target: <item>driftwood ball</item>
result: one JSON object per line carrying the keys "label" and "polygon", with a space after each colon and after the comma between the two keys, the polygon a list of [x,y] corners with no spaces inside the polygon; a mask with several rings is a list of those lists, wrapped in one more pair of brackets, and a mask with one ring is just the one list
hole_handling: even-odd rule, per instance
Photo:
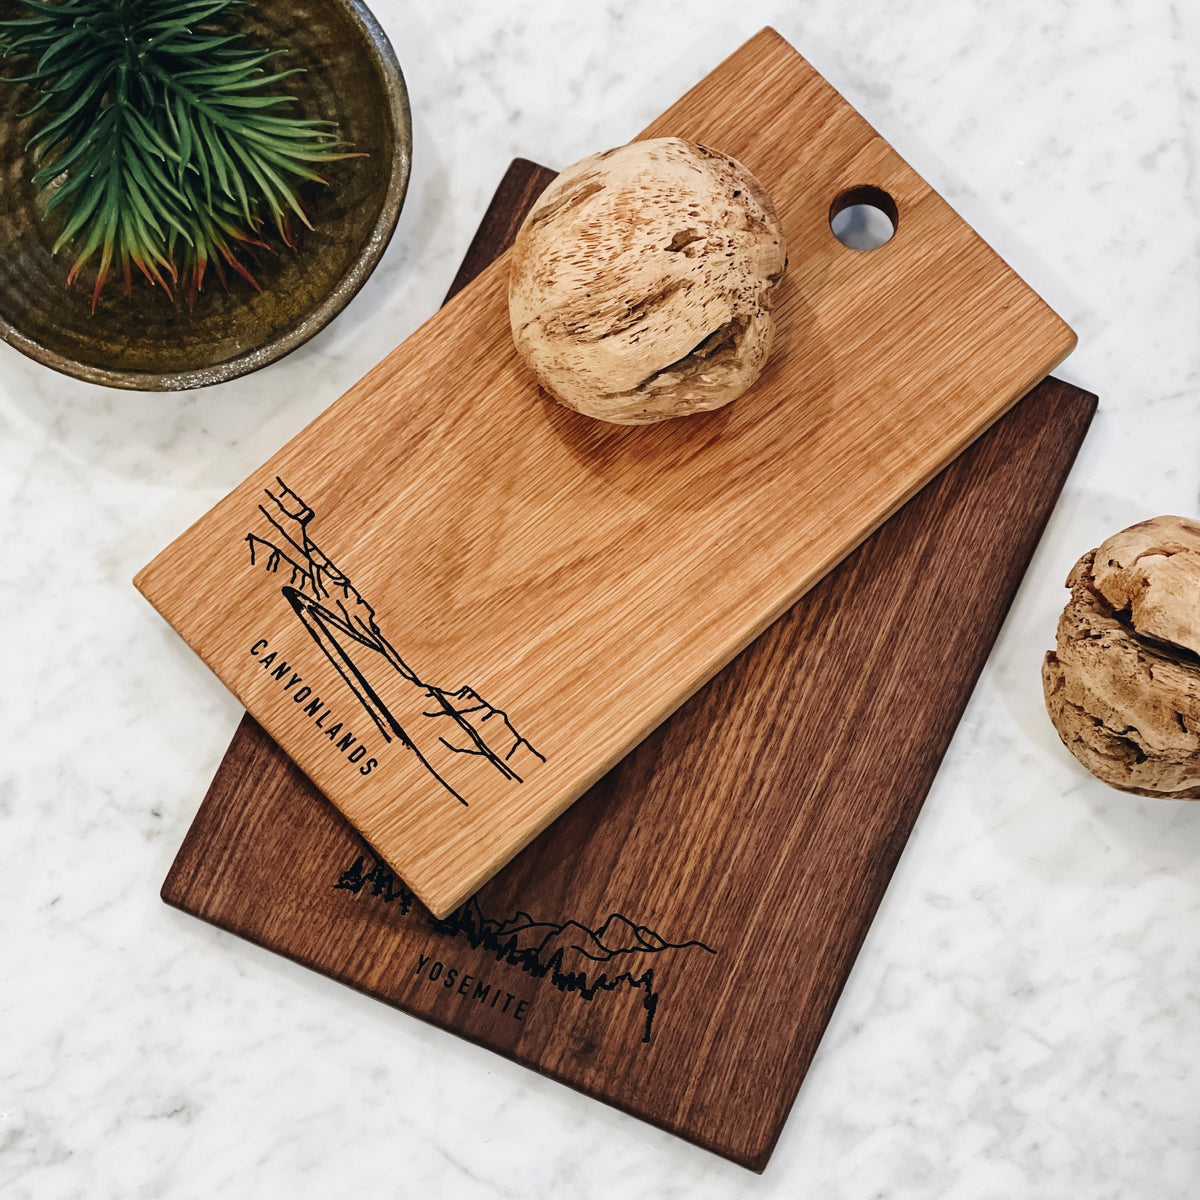
{"label": "driftwood ball", "polygon": [[1058,624],[1057,649],[1045,655],[1043,677],[1046,707],[1065,745],[1094,775],[1117,788],[1143,795],[1200,800],[1200,522],[1166,515],[1145,521],[1116,534],[1077,561],[1067,581],[1072,594]]}
{"label": "driftwood ball", "polygon": [[641,424],[718,408],[737,398],[759,378],[773,340],[772,297],[787,264],[784,239],[771,199],[749,171],[728,155],[676,138],[641,141],[588,157],[562,172],[535,204],[517,235],[511,258],[509,305],[514,343],[544,389],[560,403],[589,416],[616,423]]}

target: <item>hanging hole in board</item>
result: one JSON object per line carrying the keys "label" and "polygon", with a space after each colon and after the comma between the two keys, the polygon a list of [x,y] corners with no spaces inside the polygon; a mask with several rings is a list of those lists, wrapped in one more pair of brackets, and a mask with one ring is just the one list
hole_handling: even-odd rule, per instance
{"label": "hanging hole in board", "polygon": [[831,230],[839,242],[850,249],[861,252],[877,249],[892,238],[898,226],[898,210],[894,199],[881,188],[867,185],[848,189],[840,194],[830,206],[829,221]]}

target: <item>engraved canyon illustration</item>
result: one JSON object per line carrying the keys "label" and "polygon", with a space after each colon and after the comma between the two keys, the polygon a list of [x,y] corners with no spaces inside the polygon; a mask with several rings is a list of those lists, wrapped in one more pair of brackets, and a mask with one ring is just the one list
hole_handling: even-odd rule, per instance
{"label": "engraved canyon illustration", "polygon": [[[380,629],[375,610],[317,544],[310,531],[317,514],[278,477],[274,489],[268,487],[257,510],[267,525],[246,535],[252,566],[284,579],[280,594],[384,739],[411,752],[442,790],[463,805],[469,805],[471,784],[489,787],[521,784],[529,771],[546,758],[513,727],[506,713],[485,700],[471,685],[448,688],[429,682],[400,654]],[[478,771],[481,763],[491,770]]]}

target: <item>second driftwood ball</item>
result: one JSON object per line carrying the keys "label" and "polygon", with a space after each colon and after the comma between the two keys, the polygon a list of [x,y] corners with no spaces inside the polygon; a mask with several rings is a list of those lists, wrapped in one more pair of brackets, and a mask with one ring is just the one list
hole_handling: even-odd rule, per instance
{"label": "second driftwood ball", "polygon": [[1078,561],[1067,580],[1072,595],[1059,621],[1056,650],[1045,655],[1043,679],[1047,709],[1065,745],[1094,775],[1117,788],[1143,795],[1200,800],[1200,522],[1166,515],[1133,526],[1113,536]]}

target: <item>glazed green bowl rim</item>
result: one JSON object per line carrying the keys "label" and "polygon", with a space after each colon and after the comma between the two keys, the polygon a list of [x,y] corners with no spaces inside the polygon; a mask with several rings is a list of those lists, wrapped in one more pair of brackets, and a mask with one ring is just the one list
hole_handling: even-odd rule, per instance
{"label": "glazed green bowl rim", "polygon": [[379,214],[361,252],[334,287],[327,292],[321,300],[268,340],[225,361],[188,370],[165,372],[111,368],[83,362],[49,348],[18,330],[0,310],[0,338],[33,360],[62,373],[87,382],[124,389],[148,391],[179,391],[214,385],[244,376],[284,357],[315,336],[345,308],[376,268],[394,233],[407,190],[411,169],[411,113],[406,84],[392,44],[371,10],[360,0],[323,0],[346,13],[363,35],[363,46],[378,68],[395,137],[390,175]]}

